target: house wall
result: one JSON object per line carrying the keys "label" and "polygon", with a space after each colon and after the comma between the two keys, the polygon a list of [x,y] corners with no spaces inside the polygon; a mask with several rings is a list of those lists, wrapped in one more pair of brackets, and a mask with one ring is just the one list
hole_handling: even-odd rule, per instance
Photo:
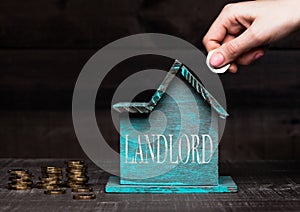
{"label": "house wall", "polygon": [[192,86],[183,79],[174,78],[165,93],[149,116],[138,114],[132,117],[125,113],[120,115],[120,184],[126,184],[187,185],[218,185],[218,116]]}
{"label": "house wall", "polygon": [[[127,35],[145,32],[160,32],[174,35],[189,41],[204,51],[201,39],[221,9],[230,0],[188,0],[184,1],[122,0],[115,1],[105,0],[100,1],[94,0],[87,1],[79,0],[46,0],[42,1],[34,0],[21,1],[11,0],[0,2],[0,117],[0,157],[31,157],[86,157],[76,139],[72,124],[71,107],[72,94],[76,79],[86,61],[99,49],[110,42]],[[300,122],[299,107],[300,31],[283,40],[272,44],[266,56],[248,67],[241,67],[238,75],[226,74],[221,76],[227,98],[229,116],[220,148],[220,160],[300,159],[299,126]],[[127,76],[132,70],[145,67],[149,60],[138,66],[125,66],[117,72],[102,85],[103,92],[102,99],[97,99],[97,114],[101,129],[113,147],[118,150],[118,136],[111,126],[109,107],[109,99],[121,78]],[[167,63],[157,59],[158,66],[167,67]]]}

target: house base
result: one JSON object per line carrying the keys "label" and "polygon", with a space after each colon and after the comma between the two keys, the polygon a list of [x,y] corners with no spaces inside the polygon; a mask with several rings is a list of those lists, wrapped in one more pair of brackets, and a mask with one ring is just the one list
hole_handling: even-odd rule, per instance
{"label": "house base", "polygon": [[146,185],[122,185],[118,182],[120,182],[120,178],[115,176],[111,176],[109,179],[107,184],[105,190],[108,193],[159,193],[163,194],[174,193],[180,194],[197,193],[228,193],[237,192],[238,188],[230,176],[220,176],[219,179],[219,185],[213,186],[160,186],[154,185],[156,186]]}

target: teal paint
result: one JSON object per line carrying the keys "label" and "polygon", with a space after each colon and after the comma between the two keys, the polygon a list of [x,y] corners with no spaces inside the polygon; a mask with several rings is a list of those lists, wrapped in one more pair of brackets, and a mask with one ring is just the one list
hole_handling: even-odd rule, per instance
{"label": "teal paint", "polygon": [[165,186],[137,185],[123,185],[119,184],[119,178],[114,176],[111,176],[106,186],[106,190],[105,191],[109,193],[145,193],[168,194],[187,194],[196,193],[200,194],[207,193],[228,193],[237,192],[238,188],[230,176],[220,176],[218,185],[214,186],[200,186],[202,185],[196,186]]}
{"label": "teal paint", "polygon": [[[159,114],[151,116],[151,131],[146,133],[152,141],[152,135],[165,135],[168,139],[169,144],[169,135],[172,135],[173,145],[172,152],[175,158],[179,153],[178,149],[179,143],[173,142],[179,139],[181,133],[188,135],[189,142],[191,147],[192,142],[191,135],[197,134],[200,138],[205,134],[209,134],[213,141],[214,152],[210,163],[204,164],[193,163],[191,153],[187,164],[180,163],[176,164],[170,163],[170,154],[167,155],[167,163],[160,164],[151,160],[148,144],[142,145],[144,157],[147,153],[148,158],[142,163],[132,164],[127,162],[135,158],[135,150],[139,148],[137,145],[139,136],[143,138],[145,131],[150,129],[149,115],[139,116],[135,116],[131,118],[129,123],[125,115],[121,114],[120,119],[120,162],[121,184],[141,184],[164,185],[218,185],[218,135],[217,131],[211,131],[211,109],[208,105],[202,98],[198,98],[198,94],[194,90],[190,90],[187,83],[173,83],[167,88],[170,95],[164,95],[159,102],[155,109],[161,111],[167,119],[167,127],[162,126],[164,117]],[[160,145],[161,161],[165,155],[164,141],[161,139]],[[202,156],[202,145],[200,144],[198,150],[200,159]],[[186,144],[186,137],[182,137],[182,145]],[[128,135],[127,149],[130,150],[126,153],[126,135]],[[148,178],[165,171],[168,171],[162,175]],[[212,117],[216,123],[217,117],[214,113]],[[194,163],[197,156],[194,150]],[[210,154],[207,150],[204,155],[208,156]],[[176,96],[176,100],[173,99],[169,96]],[[179,116],[183,111],[185,116]],[[131,178],[145,178],[135,180]],[[200,121],[197,115],[198,112],[200,115]],[[181,122],[186,122],[185,127]],[[167,149],[169,154],[170,148]],[[128,159],[126,164],[126,156]],[[165,131],[160,130],[165,128]],[[182,152],[185,153],[184,149]]]}
{"label": "teal paint", "polygon": [[219,115],[219,117],[224,119],[229,115],[226,111],[218,102],[206,89],[195,77],[184,65],[181,68],[181,74],[190,84],[197,92],[197,93],[201,94],[204,100],[208,102],[211,106]]}
{"label": "teal paint", "polygon": [[206,89],[202,84],[183,64],[176,59],[174,63],[161,84],[149,102],[134,102],[130,103],[128,102],[124,102],[118,103],[113,105],[113,108],[120,113],[124,112],[135,113],[148,113],[152,112],[155,107],[160,100],[167,89],[174,79],[175,75],[180,75],[179,72],[194,90],[201,95],[204,100],[218,113],[219,117],[224,119],[229,115],[226,111],[210,93]]}
{"label": "teal paint", "polygon": [[[175,61],[161,84],[154,94],[149,102],[120,103],[113,105],[113,108],[120,113],[120,171],[121,175],[120,179],[112,177],[106,187],[106,192],[143,193],[196,193],[219,192],[233,192],[237,191],[237,187],[230,177],[219,177],[218,172],[218,118],[225,118],[229,115],[225,110],[193,75],[187,68],[178,61]],[[129,113],[137,114],[128,118]]]}

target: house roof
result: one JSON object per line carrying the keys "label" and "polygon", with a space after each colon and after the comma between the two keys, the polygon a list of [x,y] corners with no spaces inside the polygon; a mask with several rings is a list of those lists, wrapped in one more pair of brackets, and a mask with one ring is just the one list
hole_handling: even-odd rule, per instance
{"label": "house roof", "polygon": [[176,59],[173,64],[162,82],[154,94],[149,102],[121,102],[113,105],[113,109],[119,112],[140,113],[151,113],[162,97],[173,80],[177,74],[183,76],[186,80],[205,101],[218,113],[219,117],[224,119],[229,115],[223,107],[218,102],[205,88],[202,83],[198,81],[196,77],[180,62]]}

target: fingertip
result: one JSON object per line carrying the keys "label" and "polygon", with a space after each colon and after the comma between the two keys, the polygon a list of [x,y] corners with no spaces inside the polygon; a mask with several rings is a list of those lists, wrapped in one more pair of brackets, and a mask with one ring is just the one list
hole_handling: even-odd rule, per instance
{"label": "fingertip", "polygon": [[208,42],[202,44],[205,46],[205,47],[207,51],[208,52],[209,52],[220,47],[220,44],[214,41],[206,41]]}
{"label": "fingertip", "polygon": [[202,39],[202,43],[206,48],[209,41],[207,35],[205,35]]}
{"label": "fingertip", "polygon": [[264,51],[260,49],[261,50],[253,50],[243,54],[242,56],[237,59],[238,64],[243,65],[248,65],[255,61],[264,56]]}
{"label": "fingertip", "polygon": [[238,68],[236,64],[234,63],[232,63],[229,68],[229,72],[233,73],[234,74],[238,72]]}
{"label": "fingertip", "polygon": [[264,56],[264,52],[262,51],[257,53],[256,53],[254,57],[254,60],[257,60]]}

